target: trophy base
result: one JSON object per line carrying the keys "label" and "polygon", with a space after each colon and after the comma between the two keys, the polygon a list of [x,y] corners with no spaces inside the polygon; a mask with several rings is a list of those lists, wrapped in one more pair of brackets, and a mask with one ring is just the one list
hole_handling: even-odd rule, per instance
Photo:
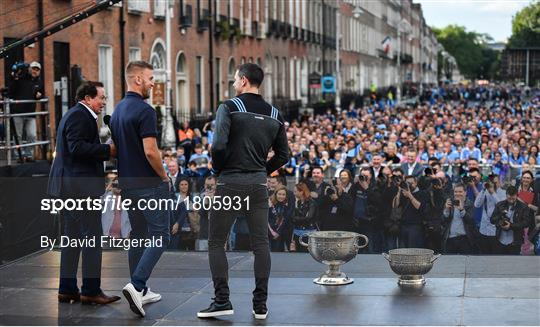
{"label": "trophy base", "polygon": [[425,279],[423,275],[401,275],[398,280],[398,285],[403,286],[422,286],[426,283]]}
{"label": "trophy base", "polygon": [[344,273],[339,271],[340,270],[336,271],[331,269],[330,270],[324,273],[319,277],[314,279],[313,281],[314,283],[319,285],[334,286],[345,285],[350,284],[354,282],[354,279],[350,278]]}

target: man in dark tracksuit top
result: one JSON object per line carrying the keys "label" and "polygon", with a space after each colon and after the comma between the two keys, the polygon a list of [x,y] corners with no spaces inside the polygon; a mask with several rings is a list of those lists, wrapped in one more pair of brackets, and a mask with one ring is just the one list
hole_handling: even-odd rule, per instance
{"label": "man in dark tracksuit top", "polygon": [[[288,162],[288,144],[283,120],[277,109],[264,101],[258,90],[265,74],[257,64],[247,63],[240,66],[236,72],[234,87],[238,96],[221,104],[217,110],[216,129],[212,146],[212,163],[214,172],[219,175],[214,199],[221,197],[223,204],[228,203],[223,198],[230,198],[236,207],[210,211],[209,230],[209,259],[215,291],[215,299],[208,308],[198,312],[197,317],[204,318],[233,314],[233,309],[229,299],[228,274],[228,264],[225,252],[226,239],[236,218],[240,216],[246,216],[250,232],[251,246],[255,256],[254,268],[256,288],[253,292],[253,313],[256,319],[265,319],[268,311],[266,307],[268,280],[271,266],[268,233],[268,195],[266,185],[267,176]],[[271,148],[274,154],[268,162],[267,157]],[[218,204],[214,203],[213,209],[217,208]]]}

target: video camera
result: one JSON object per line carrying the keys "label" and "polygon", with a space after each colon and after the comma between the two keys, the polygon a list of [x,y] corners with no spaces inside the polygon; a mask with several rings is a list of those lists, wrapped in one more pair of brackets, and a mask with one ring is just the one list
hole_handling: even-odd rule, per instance
{"label": "video camera", "polygon": [[16,62],[16,63],[12,65],[11,70],[12,76],[16,79],[29,74],[28,70],[30,66],[28,63],[22,62]]}

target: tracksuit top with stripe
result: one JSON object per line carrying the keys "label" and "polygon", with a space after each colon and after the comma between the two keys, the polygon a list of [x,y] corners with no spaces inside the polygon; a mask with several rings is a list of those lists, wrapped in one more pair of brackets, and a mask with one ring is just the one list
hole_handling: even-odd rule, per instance
{"label": "tracksuit top with stripe", "polygon": [[[250,93],[244,93],[234,98],[224,101],[218,108],[216,116],[216,128],[211,149],[213,170],[219,175],[218,181],[223,183],[254,184],[266,183],[267,176],[287,163],[289,159],[288,143],[283,119],[276,108],[266,102],[261,95]],[[274,150],[274,155],[271,159],[267,160],[270,149]]]}

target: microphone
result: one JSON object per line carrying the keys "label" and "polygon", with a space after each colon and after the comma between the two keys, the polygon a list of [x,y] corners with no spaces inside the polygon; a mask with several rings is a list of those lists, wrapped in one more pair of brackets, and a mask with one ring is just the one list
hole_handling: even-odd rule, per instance
{"label": "microphone", "polygon": [[106,124],[109,128],[110,131],[110,125],[111,115],[108,115],[108,114],[104,116],[103,119],[104,124]]}

